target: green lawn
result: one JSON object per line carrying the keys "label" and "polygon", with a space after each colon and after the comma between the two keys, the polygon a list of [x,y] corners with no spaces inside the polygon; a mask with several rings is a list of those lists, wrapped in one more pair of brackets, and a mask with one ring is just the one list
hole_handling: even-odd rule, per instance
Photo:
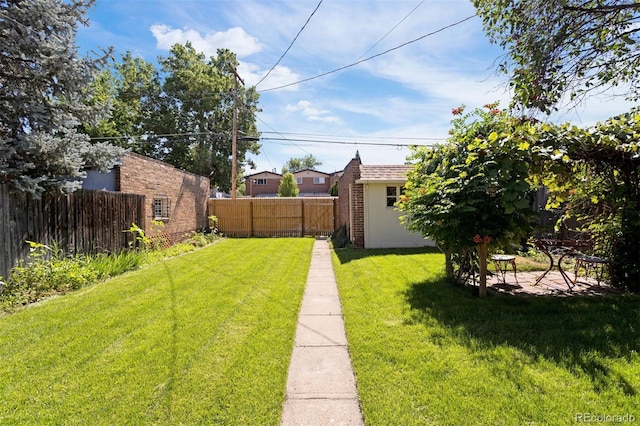
{"label": "green lawn", "polygon": [[469,289],[453,286],[444,280],[443,255],[429,250],[346,250],[334,251],[334,264],[341,296],[347,334],[365,421],[369,425],[550,425],[574,424],[595,419],[631,420],[640,421],[640,298],[636,296],[563,298],[494,296],[484,299],[473,297]]}
{"label": "green lawn", "polygon": [[224,240],[206,248],[161,262],[61,297],[51,299],[0,318],[0,421],[1,425],[58,424],[127,425],[152,424],[163,425],[186,424],[279,424],[299,305],[306,280],[314,239],[246,239]]}

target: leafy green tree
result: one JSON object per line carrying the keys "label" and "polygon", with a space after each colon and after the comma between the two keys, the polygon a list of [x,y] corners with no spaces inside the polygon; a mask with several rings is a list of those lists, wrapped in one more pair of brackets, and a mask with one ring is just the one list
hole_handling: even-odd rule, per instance
{"label": "leafy green tree", "polygon": [[[173,46],[169,57],[161,58],[162,72],[167,74],[163,86],[163,93],[168,99],[168,115],[172,117],[170,134],[183,135],[167,138],[165,145],[168,149],[166,161],[191,172],[210,177],[213,185],[217,185],[223,190],[229,190],[231,186],[231,158],[232,154],[231,139],[234,96],[238,97],[240,105],[238,117],[238,129],[247,134],[256,135],[255,114],[258,110],[257,105],[258,95],[254,88],[245,89],[238,85],[238,93],[234,94],[234,74],[232,69],[238,65],[235,55],[228,50],[218,49],[217,56],[207,59],[188,44]],[[246,164],[246,152],[258,154],[260,146],[255,140],[239,137],[237,147],[237,156],[239,164]]]}
{"label": "leafy green tree", "polygon": [[299,189],[296,182],[295,178],[293,174],[289,172],[284,173],[279,186],[278,192],[278,196],[283,197],[297,197],[299,193]]}
{"label": "leafy green tree", "polygon": [[640,35],[640,2],[625,0],[498,0],[494,1],[472,0],[477,12],[482,17],[485,31],[493,43],[497,43],[506,50],[507,54],[499,66],[499,70],[509,75],[514,96],[514,102],[522,106],[550,112],[566,93],[576,101],[590,92],[613,86],[623,86],[622,92],[631,100],[638,100],[640,96],[640,64],[638,60]]}
{"label": "leafy green tree", "polygon": [[542,182],[550,189],[552,197],[550,201],[553,207],[565,209],[563,219],[576,218],[580,229],[593,237],[598,253],[613,260],[614,284],[640,293],[640,204],[640,111],[636,109],[586,129],[568,125],[559,126],[547,124],[541,125],[539,133],[540,145],[552,161],[547,162],[546,172],[541,174]]}
{"label": "leafy green tree", "polygon": [[533,187],[529,177],[530,168],[535,167],[539,160],[530,148],[536,137],[533,123],[512,118],[503,110],[498,109],[497,104],[491,104],[465,115],[463,106],[452,111],[456,117],[452,122],[451,135],[446,144],[430,147],[415,147],[410,158],[415,164],[414,169],[409,173],[405,191],[397,206],[403,211],[402,221],[408,229],[421,232],[423,236],[433,239],[446,256],[448,276],[461,281],[467,281],[476,268],[476,263],[480,264],[481,295],[486,281],[486,251],[489,244],[500,247],[519,241],[530,234],[536,216],[531,207]]}
{"label": "leafy green tree", "polygon": [[288,160],[282,168],[283,174],[287,172],[295,173],[295,172],[306,169],[315,169],[315,167],[323,164],[317,158],[311,154],[309,154],[303,157],[294,157]]}
{"label": "leafy green tree", "polygon": [[[237,96],[239,137],[237,141],[237,157],[240,170],[244,166],[255,167],[247,158],[247,153],[258,154],[260,147],[255,138],[246,138],[241,135],[258,135],[255,115],[259,110],[257,105],[259,96],[254,88],[244,88],[240,83],[235,94],[233,68],[237,67],[237,60],[234,54],[228,50],[218,50],[217,55],[208,59],[188,44],[175,44],[167,57],[159,58],[161,69],[157,70],[153,65],[128,53],[122,57],[122,61],[104,74],[98,84],[101,96],[110,100],[112,115],[107,121],[86,130],[94,137],[117,136],[120,144],[134,151],[169,163],[179,168],[210,178],[212,185],[227,191],[231,189],[232,125],[234,97]],[[237,184],[241,184],[241,173],[237,174]],[[93,102],[104,102],[100,97]]]}
{"label": "leafy green tree", "polygon": [[84,102],[95,74],[106,62],[110,56],[110,51],[97,58],[79,58],[75,41],[78,24],[87,24],[85,16],[93,1],[32,0],[28,1],[0,1],[0,183],[10,183],[18,189],[39,195],[48,190],[70,192],[79,188],[85,175],[85,169],[90,167],[105,170],[112,167],[123,151],[107,143],[91,144],[87,135],[76,130],[81,122],[95,122],[105,114],[102,104],[88,105]]}
{"label": "leafy green tree", "polygon": [[329,195],[334,196],[338,196],[339,190],[339,182],[340,181],[336,180],[329,190]]}
{"label": "leafy green tree", "polygon": [[127,52],[122,57],[121,61],[116,63],[110,68],[102,70],[94,82],[93,87],[94,96],[88,102],[110,106],[111,115],[94,126],[84,123],[84,130],[92,137],[97,139],[108,138],[114,144],[140,154],[160,159],[165,153],[163,145],[154,143],[146,137],[150,135],[165,133],[163,115],[166,109],[162,100],[161,83],[158,71],[152,64]]}

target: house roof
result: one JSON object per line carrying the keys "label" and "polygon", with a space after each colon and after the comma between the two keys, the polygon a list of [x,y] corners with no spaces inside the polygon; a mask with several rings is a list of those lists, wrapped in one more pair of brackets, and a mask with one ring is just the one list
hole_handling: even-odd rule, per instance
{"label": "house roof", "polygon": [[271,175],[276,176],[280,178],[283,176],[279,174],[271,171],[263,171],[261,172],[243,176],[246,178],[249,178],[261,175],[263,176],[267,175]]}
{"label": "house roof", "polygon": [[319,174],[327,176],[331,176],[333,174],[322,172],[314,169],[308,168],[304,168],[306,169],[302,169],[295,172],[293,172],[294,176],[298,174],[304,174],[302,173],[309,175],[315,174]]}
{"label": "house roof", "polygon": [[378,182],[401,183],[407,182],[407,172],[413,168],[413,165],[360,165],[360,178],[355,182],[360,183]]}

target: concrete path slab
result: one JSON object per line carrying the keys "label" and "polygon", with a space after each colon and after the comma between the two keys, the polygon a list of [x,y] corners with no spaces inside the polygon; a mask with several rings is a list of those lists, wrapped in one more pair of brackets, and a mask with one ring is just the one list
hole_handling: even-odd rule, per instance
{"label": "concrete path slab", "polygon": [[314,245],[311,263],[298,321],[295,344],[288,373],[286,396],[281,426],[304,425],[364,425],[359,403],[355,379],[348,350],[340,301],[331,260],[329,245],[326,240],[317,240]]}
{"label": "concrete path slab", "polygon": [[344,329],[344,325],[342,317],[337,315],[307,315],[299,319],[296,334],[296,346],[304,347],[305,346],[347,346],[347,341]]}

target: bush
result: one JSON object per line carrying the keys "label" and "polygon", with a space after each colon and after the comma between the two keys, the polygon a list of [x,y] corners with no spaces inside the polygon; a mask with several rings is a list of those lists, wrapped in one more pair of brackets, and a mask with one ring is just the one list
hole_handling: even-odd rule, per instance
{"label": "bush", "polygon": [[4,289],[0,295],[0,300],[4,306],[26,305],[55,294],[78,289],[93,282],[97,279],[97,272],[88,265],[83,257],[79,256],[74,258],[65,257],[55,244],[50,247],[41,243],[29,242],[31,246],[31,255],[28,263],[22,262],[12,270],[9,278],[5,284]]}
{"label": "bush", "polygon": [[137,250],[124,250],[116,254],[109,254],[101,253],[89,258],[87,262],[90,268],[96,272],[98,279],[104,279],[121,274],[125,272],[139,267],[144,261],[146,257],[145,253]]}
{"label": "bush", "polygon": [[213,232],[192,232],[185,241],[167,248],[157,247],[152,250],[153,245],[148,243],[148,239],[142,229],[133,224],[128,231],[135,235],[136,243],[128,250],[124,250],[117,253],[104,253],[93,255],[65,255],[55,242],[49,246],[40,243],[30,242],[31,252],[27,262],[22,262],[12,270],[9,277],[3,282],[0,276],[0,310],[9,311],[15,307],[27,305],[53,295],[66,293],[92,284],[99,280],[106,279],[136,268],[144,264],[158,262],[165,258],[179,255],[207,245],[220,238],[220,234]]}
{"label": "bush", "polygon": [[331,234],[330,240],[332,244],[334,249],[343,248],[347,247],[351,244],[348,233],[346,225],[343,224],[335,231]]}

